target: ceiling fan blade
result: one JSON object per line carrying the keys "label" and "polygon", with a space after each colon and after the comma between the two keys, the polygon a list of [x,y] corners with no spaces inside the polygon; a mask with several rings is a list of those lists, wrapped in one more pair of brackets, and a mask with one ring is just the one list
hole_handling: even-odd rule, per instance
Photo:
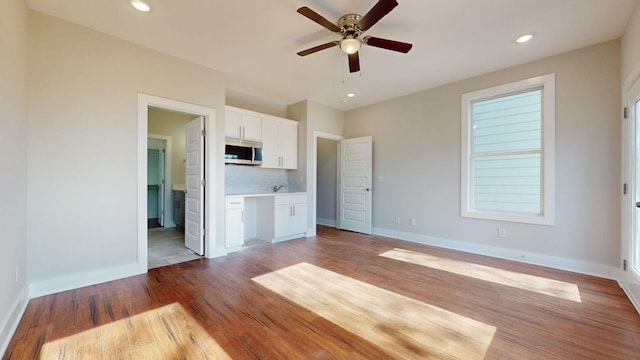
{"label": "ceiling fan blade", "polygon": [[333,32],[340,32],[340,28],[335,24],[331,22],[325,18],[308,7],[305,6],[298,9],[297,12]]}
{"label": "ceiling fan blade", "polygon": [[364,32],[370,28],[382,18],[385,16],[398,5],[397,0],[379,0],[378,2],[356,25],[360,30]]}
{"label": "ceiling fan blade", "polygon": [[334,42],[330,42],[310,48],[306,50],[301,51],[297,53],[300,56],[306,56],[319,51],[333,47],[339,44],[339,41],[332,41]]}
{"label": "ceiling fan blade", "polygon": [[350,73],[352,73],[360,71],[359,54],[359,52],[354,52],[356,53],[350,54],[348,56]]}
{"label": "ceiling fan blade", "polygon": [[413,44],[407,43],[391,40],[374,37],[370,36],[363,37],[363,42],[368,45],[389,50],[405,53],[411,50]]}

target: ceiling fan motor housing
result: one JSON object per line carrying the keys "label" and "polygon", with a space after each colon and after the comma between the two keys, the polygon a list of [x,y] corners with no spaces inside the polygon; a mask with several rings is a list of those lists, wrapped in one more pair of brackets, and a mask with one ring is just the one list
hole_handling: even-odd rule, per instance
{"label": "ceiling fan motor housing", "polygon": [[347,14],[343,16],[338,20],[338,26],[340,27],[340,31],[343,36],[348,36],[357,37],[363,32],[357,27],[357,23],[361,20],[362,16],[358,14]]}

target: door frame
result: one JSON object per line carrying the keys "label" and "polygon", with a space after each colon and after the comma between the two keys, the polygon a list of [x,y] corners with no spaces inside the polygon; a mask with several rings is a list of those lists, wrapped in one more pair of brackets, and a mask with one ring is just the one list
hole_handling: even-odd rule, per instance
{"label": "door frame", "polygon": [[166,149],[165,156],[164,177],[165,181],[164,194],[164,228],[171,228],[176,226],[173,220],[172,193],[171,187],[166,185],[172,184],[172,136],[153,134],[147,134],[147,138],[162,140],[165,142]]}
{"label": "door frame", "polygon": [[339,141],[345,138],[343,136],[319,131],[313,131],[313,136],[312,153],[313,151],[312,160],[313,164],[311,164],[311,175],[311,189],[307,189],[310,193],[312,201],[308,217],[308,222],[307,236],[316,236],[317,217],[317,160],[318,154],[317,143],[317,139],[320,138]]}
{"label": "door frame", "polygon": [[205,211],[204,224],[206,230],[205,235],[205,257],[210,258],[220,255],[216,248],[216,225],[217,211],[215,206],[217,202],[216,191],[216,162],[218,158],[216,148],[217,143],[215,134],[216,124],[216,109],[146,94],[138,92],[138,146],[137,153],[138,157],[137,176],[137,221],[137,267],[145,273],[148,269],[148,255],[147,210],[147,147],[148,125],[148,108],[153,107],[192,114],[204,117],[205,129],[212,131],[205,143],[204,153],[205,157],[205,178],[209,182],[205,188],[205,198],[203,211]]}
{"label": "door frame", "polygon": [[640,160],[640,151],[636,150],[640,144],[640,129],[637,125],[640,115],[635,112],[632,94],[640,94],[640,75],[633,77],[625,84],[623,94],[623,108],[627,108],[627,117],[622,119],[622,180],[629,191],[621,196],[621,223],[622,227],[621,236],[621,259],[627,262],[627,270],[622,269],[619,278],[621,286],[636,309],[640,314],[640,298],[636,296],[638,292],[638,285],[640,281],[640,276],[632,268],[635,261],[639,263],[640,259],[633,259],[634,255],[631,251],[631,246],[638,242],[638,237],[640,230],[640,223],[637,219],[639,215],[635,204],[640,195],[638,188],[640,184],[637,180],[636,175],[640,171],[637,167],[638,160]]}

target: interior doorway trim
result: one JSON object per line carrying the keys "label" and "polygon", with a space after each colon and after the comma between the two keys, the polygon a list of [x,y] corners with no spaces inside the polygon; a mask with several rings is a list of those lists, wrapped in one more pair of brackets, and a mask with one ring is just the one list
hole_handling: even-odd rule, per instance
{"label": "interior doorway trim", "polygon": [[[146,94],[138,93],[138,137],[137,198],[137,244],[138,248],[137,261],[137,266],[140,272],[148,272],[148,260],[147,207],[147,164],[148,108],[153,107],[192,114],[204,117],[205,129],[211,129],[215,134],[216,124],[216,110],[211,108]],[[216,255],[215,220],[217,216],[216,205],[216,168],[215,164],[216,154],[216,136],[207,136],[204,149],[205,159],[204,170],[207,184],[205,188],[204,217],[204,226],[207,230],[205,234],[205,256],[210,258]]]}
{"label": "interior doorway trim", "polygon": [[318,131],[313,131],[313,140],[312,149],[313,153],[312,158],[313,164],[311,164],[311,190],[310,188],[312,203],[310,207],[310,213],[311,215],[308,224],[307,236],[316,236],[317,216],[317,164],[318,150],[317,148],[318,138],[327,139],[337,141],[343,140],[344,136]]}
{"label": "interior doorway trim", "polygon": [[171,186],[166,186],[169,184],[173,184],[172,179],[172,136],[153,134],[148,134],[146,138],[156,139],[165,141],[166,147],[165,161],[164,170],[165,174],[164,179],[165,179],[164,196],[164,208],[165,212],[164,219],[164,228],[171,228],[176,226],[173,220],[173,209],[171,195],[172,197],[172,191]]}

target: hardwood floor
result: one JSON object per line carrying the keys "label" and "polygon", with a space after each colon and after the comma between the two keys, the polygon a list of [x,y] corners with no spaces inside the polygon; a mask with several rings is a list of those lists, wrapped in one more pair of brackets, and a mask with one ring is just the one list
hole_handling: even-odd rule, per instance
{"label": "hardwood floor", "polygon": [[3,359],[222,359],[383,359],[398,358],[461,359],[640,359],[640,317],[615,281],[416,244],[375,236],[368,236],[319,227],[317,237],[294,240],[277,244],[256,244],[223,258],[198,260],[149,270],[148,274],[32,299]]}

